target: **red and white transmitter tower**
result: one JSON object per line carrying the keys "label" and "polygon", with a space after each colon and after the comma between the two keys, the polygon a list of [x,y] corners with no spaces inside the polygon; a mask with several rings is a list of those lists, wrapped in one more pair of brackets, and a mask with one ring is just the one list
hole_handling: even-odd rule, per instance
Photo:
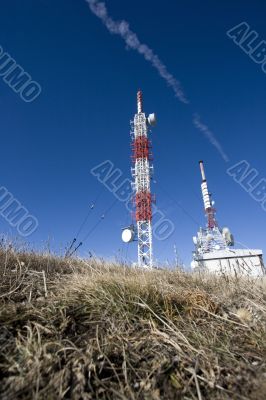
{"label": "red and white transmitter tower", "polygon": [[132,123],[131,136],[132,134],[132,161],[134,165],[131,169],[133,180],[132,184],[133,192],[133,200],[135,208],[136,228],[132,227],[128,228],[123,231],[122,238],[126,243],[134,240],[135,237],[138,242],[138,267],[153,268],[153,262],[152,229],[152,204],[154,199],[151,193],[151,177],[153,172],[151,148],[151,142],[149,139],[149,125],[153,127],[156,123],[155,114],[150,114],[147,118],[143,110],[142,92],[138,90],[137,97],[137,112]]}

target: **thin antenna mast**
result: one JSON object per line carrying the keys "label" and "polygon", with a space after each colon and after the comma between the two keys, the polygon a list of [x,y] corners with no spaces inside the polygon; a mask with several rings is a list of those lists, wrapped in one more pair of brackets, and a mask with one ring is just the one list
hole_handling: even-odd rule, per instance
{"label": "thin antenna mast", "polygon": [[214,229],[212,228],[217,227],[217,222],[215,218],[216,211],[213,206],[213,204],[211,200],[211,196],[208,190],[207,182],[205,173],[204,168],[203,161],[199,161],[200,168],[202,179],[201,187],[203,200],[205,211],[207,218],[208,229]]}

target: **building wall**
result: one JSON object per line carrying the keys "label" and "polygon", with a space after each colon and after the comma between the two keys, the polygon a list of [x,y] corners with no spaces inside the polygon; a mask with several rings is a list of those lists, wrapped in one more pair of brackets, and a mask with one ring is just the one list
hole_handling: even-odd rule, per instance
{"label": "building wall", "polygon": [[246,257],[240,258],[242,257],[232,258],[222,258],[218,260],[201,260],[199,267],[205,269],[206,269],[210,272],[221,274],[238,275],[246,275],[256,277],[265,275],[265,271],[262,259],[260,256],[249,256],[251,257]]}

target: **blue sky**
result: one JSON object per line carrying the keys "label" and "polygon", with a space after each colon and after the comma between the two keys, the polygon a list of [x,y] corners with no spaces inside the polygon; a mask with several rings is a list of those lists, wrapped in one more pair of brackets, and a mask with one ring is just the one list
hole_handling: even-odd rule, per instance
{"label": "blue sky", "polygon": [[[121,37],[109,33],[84,0],[9,0],[1,2],[0,25],[0,44],[42,87],[42,94],[33,103],[26,103],[0,78],[1,130],[1,186],[5,186],[39,221],[39,228],[28,240],[35,248],[44,249],[48,240],[56,252],[63,251],[67,243],[72,240],[90,205],[102,190],[102,185],[90,173],[91,168],[106,160],[111,160],[116,168],[122,169],[125,180],[130,177],[130,149],[129,122],[136,111],[136,91],[141,88],[144,95],[144,108],[147,113],[156,112],[159,123],[152,133],[155,173],[153,191],[156,195],[157,205],[175,225],[175,233],[166,241],[154,241],[154,256],[161,261],[174,259],[173,247],[175,243],[179,254],[184,263],[189,264],[193,247],[192,238],[199,226],[205,224],[201,199],[198,160],[204,159],[210,192],[215,196],[219,224],[230,226],[236,240],[251,248],[261,248],[266,251],[264,235],[266,213],[254,199],[226,173],[227,168],[244,159],[259,172],[259,178],[265,178],[266,73],[226,35],[227,30],[245,20],[262,40],[266,40],[265,16],[266,4],[260,1],[215,2],[211,1],[167,1],[163,2],[108,0],[105,5],[114,20],[126,20],[141,42],[147,44],[159,57],[173,76],[181,82],[184,91],[190,101],[189,105],[181,103],[154,68],[136,51],[127,49]],[[121,243],[121,228],[131,220],[123,203],[118,202],[85,242],[79,254],[84,256],[88,250],[105,257],[120,256],[136,260],[136,243],[127,247]],[[113,202],[114,196],[104,189],[81,235],[80,240],[96,224],[102,214]],[[191,121],[194,112],[198,113],[203,121],[216,136],[229,158],[228,164]],[[0,227],[2,233],[16,236],[16,232],[1,216]]]}

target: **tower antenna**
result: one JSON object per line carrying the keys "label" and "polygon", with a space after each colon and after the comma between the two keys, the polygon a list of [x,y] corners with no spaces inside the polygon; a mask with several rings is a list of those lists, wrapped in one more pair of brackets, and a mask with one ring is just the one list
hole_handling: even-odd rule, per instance
{"label": "tower antenna", "polygon": [[138,245],[138,267],[153,268],[153,254],[152,231],[152,204],[154,199],[151,193],[151,179],[153,168],[151,164],[152,159],[151,148],[151,142],[149,139],[149,126],[155,126],[156,122],[155,114],[150,114],[147,118],[143,110],[143,98],[141,90],[137,91],[137,112],[134,117],[132,125],[132,158],[133,166],[131,169],[133,179],[132,186],[134,192],[133,197],[135,209],[136,228],[132,226],[123,230],[122,239],[126,242],[132,241],[136,238]]}
{"label": "tower antenna", "polygon": [[212,204],[214,203],[211,199],[211,195],[208,190],[207,182],[205,173],[204,168],[203,161],[199,161],[200,168],[202,179],[201,188],[204,205],[205,211],[207,218],[207,225],[209,229],[213,229],[213,228],[217,227],[217,222],[215,218],[216,211]]}
{"label": "tower antenna", "polygon": [[218,223],[215,216],[216,212],[211,196],[209,192],[204,168],[203,161],[199,161],[202,181],[201,188],[205,212],[207,219],[206,229],[200,228],[193,240],[195,247],[193,254],[193,258],[191,265],[194,271],[198,271],[216,273],[224,275],[227,274],[236,276],[245,275],[261,276],[265,274],[265,270],[262,257],[262,251],[258,249],[229,249],[229,247],[234,246],[234,238],[229,228],[225,227],[221,228]]}

